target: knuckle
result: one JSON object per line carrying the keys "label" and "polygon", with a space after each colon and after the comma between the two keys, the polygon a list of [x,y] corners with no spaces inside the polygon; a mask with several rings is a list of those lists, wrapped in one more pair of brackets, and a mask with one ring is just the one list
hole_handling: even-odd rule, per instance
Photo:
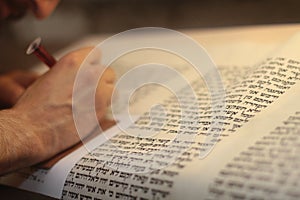
{"label": "knuckle", "polygon": [[62,66],[69,67],[73,67],[78,65],[78,60],[76,54],[77,53],[70,53],[66,55],[60,59],[60,62]]}
{"label": "knuckle", "polygon": [[114,70],[112,68],[108,67],[109,68],[106,68],[101,77],[100,81],[102,82],[111,83],[111,84],[115,82],[116,78],[116,76]]}
{"label": "knuckle", "polygon": [[93,48],[91,47],[86,47],[88,48],[83,48],[79,50],[74,51],[67,54],[60,59],[60,63],[65,66],[68,67],[79,67],[82,63],[86,57],[90,53]]}

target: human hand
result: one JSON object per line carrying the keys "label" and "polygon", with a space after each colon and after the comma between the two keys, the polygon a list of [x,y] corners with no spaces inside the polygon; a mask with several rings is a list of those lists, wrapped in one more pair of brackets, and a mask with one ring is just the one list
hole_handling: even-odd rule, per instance
{"label": "human hand", "polygon": [[1,0],[0,3],[1,10],[0,15],[0,20],[3,19],[9,18],[14,19],[24,16],[27,11],[27,10],[31,10],[35,16],[39,19],[43,19],[49,16],[54,10],[57,6],[60,1],[61,0],[13,0],[5,1]]}
{"label": "human hand", "polygon": [[[75,77],[80,65],[84,59],[91,50],[91,48],[86,48],[71,53],[60,59],[54,67],[34,82],[24,93],[15,106],[7,111],[6,116],[11,116],[15,122],[19,127],[12,127],[15,131],[9,136],[13,138],[9,148],[13,150],[7,152],[7,158],[9,158],[10,170],[18,168],[35,164],[51,157],[80,141],[79,137],[77,133],[73,119],[72,106],[72,94]],[[108,68],[104,73],[100,79],[96,94],[95,101],[97,116],[100,120],[104,118],[107,106],[110,103],[113,90],[113,83],[115,78],[113,70]],[[91,79],[99,77],[91,77]]]}
{"label": "human hand", "polygon": [[16,70],[17,71],[12,71],[8,73],[2,74],[0,76],[0,107],[2,108],[6,108],[11,107],[14,105],[30,84],[31,84],[36,80],[38,76],[36,73],[28,71],[24,71]]}
{"label": "human hand", "polygon": [[54,10],[60,1],[61,0],[53,0],[49,1],[41,0],[35,0],[35,9],[34,7],[33,12],[38,19],[43,19],[49,16]]}

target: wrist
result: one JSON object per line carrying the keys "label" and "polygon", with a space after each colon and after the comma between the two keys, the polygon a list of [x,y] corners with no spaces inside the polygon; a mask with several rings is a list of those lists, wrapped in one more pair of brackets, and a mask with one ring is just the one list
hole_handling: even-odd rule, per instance
{"label": "wrist", "polygon": [[79,141],[78,135],[75,132],[75,127],[72,114],[71,113],[72,109],[71,104],[67,103],[62,105],[58,104],[54,101],[45,105],[34,106],[26,104],[18,104],[12,109],[15,113],[25,125],[28,132],[30,132],[33,142],[30,143],[38,150],[34,152],[35,163],[43,161],[47,159],[64,150]]}
{"label": "wrist", "polygon": [[1,152],[3,152],[0,158],[0,173],[11,171],[20,168],[34,164],[39,161],[39,156],[41,149],[41,143],[34,133],[30,123],[26,119],[22,113],[14,109],[9,109],[5,110],[0,110],[0,132]]}

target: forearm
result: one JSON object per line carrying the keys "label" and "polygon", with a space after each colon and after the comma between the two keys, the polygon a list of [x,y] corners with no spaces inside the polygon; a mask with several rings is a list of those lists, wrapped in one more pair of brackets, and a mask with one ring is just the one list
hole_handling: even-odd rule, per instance
{"label": "forearm", "polygon": [[1,174],[17,169],[34,164],[38,159],[37,155],[40,149],[39,143],[35,135],[31,131],[29,127],[28,129],[29,124],[25,124],[25,123],[21,116],[12,109],[7,109],[9,110],[4,110],[0,111],[0,153],[1,151],[0,160],[0,174]]}

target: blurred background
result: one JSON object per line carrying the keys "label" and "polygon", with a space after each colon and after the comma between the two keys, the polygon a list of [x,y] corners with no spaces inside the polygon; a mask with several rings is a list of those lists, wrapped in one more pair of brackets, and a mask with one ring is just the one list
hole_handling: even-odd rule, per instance
{"label": "blurred background", "polygon": [[47,19],[42,21],[36,20],[30,13],[24,18],[17,21],[1,22],[0,29],[0,43],[2,47],[0,56],[0,73],[14,68],[23,69],[30,67],[39,61],[33,56],[26,56],[24,52],[28,44],[38,36],[41,36],[45,45],[50,52],[54,52],[91,34],[116,33],[138,27],[153,26],[164,27],[178,30],[196,28],[208,28],[265,24],[300,23],[300,1],[296,0],[202,0],[195,1],[188,0],[62,0],[55,12]]}
{"label": "blurred background", "polygon": [[[4,72],[12,69],[26,69],[34,65],[39,62],[34,56],[25,56],[25,50],[29,43],[38,36],[43,37],[43,43],[50,52],[55,52],[63,48],[92,34],[101,34],[106,33],[113,34],[133,28],[151,26],[163,27],[178,30],[199,28],[199,29],[268,24],[300,23],[300,0],[200,0],[196,1],[188,0],[61,0],[61,2],[56,10],[48,19],[41,21],[35,19],[30,13],[24,18],[18,21],[0,22],[0,42],[1,46],[0,55],[0,72]],[[33,196],[27,196],[21,191],[17,191],[10,188],[2,187],[2,197],[11,196],[10,194],[23,195],[24,199],[33,199]],[[52,199],[40,195],[37,199]]]}

